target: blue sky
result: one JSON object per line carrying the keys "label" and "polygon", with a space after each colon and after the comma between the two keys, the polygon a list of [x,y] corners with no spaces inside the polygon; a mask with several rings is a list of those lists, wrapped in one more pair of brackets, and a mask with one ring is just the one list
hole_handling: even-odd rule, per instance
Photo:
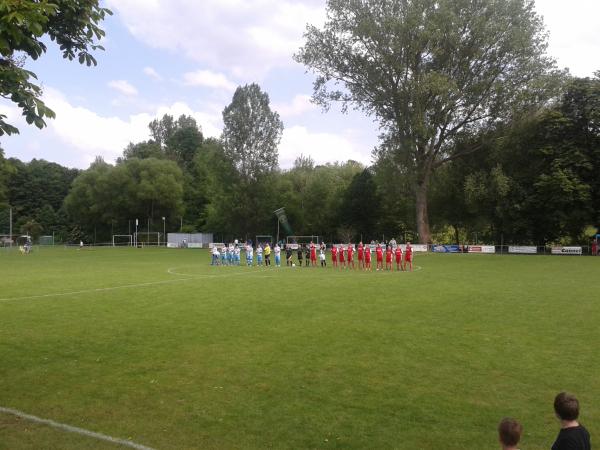
{"label": "blue sky", "polygon": [[[280,113],[286,128],[279,149],[281,167],[288,168],[299,153],[312,156],[318,163],[354,159],[369,164],[372,149],[377,145],[378,129],[371,119],[356,111],[345,115],[334,107],[326,114],[310,103],[313,77],[291,58],[302,43],[302,36],[306,23],[321,24],[324,19],[325,0],[107,0],[103,3],[115,12],[104,24],[106,52],[97,52],[98,66],[92,69],[62,59],[54,45],[50,44],[48,53],[29,65],[43,83],[45,101],[58,115],[42,130],[28,126],[19,118],[20,112],[9,102],[0,100],[0,108],[20,129],[21,135],[2,138],[0,144],[8,155],[25,161],[41,158],[71,167],[86,168],[98,154],[110,162],[120,155],[128,143],[148,139],[148,122],[167,113],[174,115],[189,114],[196,118],[206,136],[219,136],[221,129],[221,112],[230,101],[236,86],[257,81],[270,96],[272,108]],[[575,76],[589,76],[600,67],[597,56],[600,52],[600,2],[596,0],[536,0],[536,9],[543,15],[550,34],[550,54],[556,58],[560,67],[568,67]]]}

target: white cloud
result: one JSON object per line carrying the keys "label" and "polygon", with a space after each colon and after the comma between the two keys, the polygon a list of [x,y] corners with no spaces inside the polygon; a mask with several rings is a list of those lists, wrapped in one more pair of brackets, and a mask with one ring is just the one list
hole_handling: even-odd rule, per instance
{"label": "white cloud", "polygon": [[143,73],[155,81],[162,81],[163,77],[153,68],[148,66],[143,69]]}
{"label": "white cloud", "polygon": [[545,25],[550,32],[549,46],[548,53],[557,59],[559,67],[568,67],[573,75],[581,77],[592,76],[593,72],[600,69],[597,56],[600,51],[600,29],[598,25],[600,14],[600,2],[596,0],[572,0],[568,2],[561,0],[537,0],[535,5],[537,10],[544,18]]}
{"label": "white cloud", "polygon": [[358,142],[352,138],[352,133],[348,132],[344,135],[328,133],[314,133],[309,131],[306,127],[300,126],[294,126],[284,130],[281,142],[279,148],[279,162],[281,167],[285,169],[292,167],[295,159],[301,154],[305,156],[310,156],[317,164],[321,164],[329,162],[354,160],[369,166],[371,159],[371,148],[360,148],[354,143]]}
{"label": "white cloud", "polygon": [[290,103],[280,103],[274,102],[272,105],[272,109],[277,112],[283,117],[293,117],[302,115],[307,112],[317,109],[316,105],[311,102],[311,95],[299,94],[294,97]]}
{"label": "white cloud", "polygon": [[125,80],[113,80],[108,83],[108,86],[126,96],[135,96],[139,93],[135,87]]}
{"label": "white cloud", "polygon": [[265,74],[274,67],[286,67],[293,64],[292,56],[302,44],[302,36],[307,23],[324,23],[324,2],[318,0],[214,0],[107,0],[108,6],[115,11],[128,29],[137,39],[154,48],[165,49],[178,53],[215,69],[233,74],[243,75],[245,81],[250,81]]}
{"label": "white cloud", "polygon": [[198,70],[194,72],[189,72],[184,74],[184,84],[188,86],[199,86],[217,89],[223,89],[228,91],[232,91],[236,89],[236,84],[228,80],[226,76],[220,73],[216,73],[208,70]]}
{"label": "white cloud", "polygon": [[55,89],[46,87],[44,94],[44,101],[53,108],[57,115],[56,119],[48,121],[49,129],[57,135],[62,141],[79,150],[79,161],[73,163],[77,165],[94,160],[95,156],[100,155],[108,161],[112,161],[120,156],[129,142],[139,142],[150,138],[148,125],[152,120],[165,114],[169,114],[175,117],[183,114],[193,116],[202,128],[203,134],[208,137],[216,137],[220,135],[221,129],[220,116],[213,112],[195,111],[184,102],[176,102],[170,105],[160,106],[153,111],[132,115],[124,119],[116,116],[108,117],[102,116],[86,108],[72,105],[63,94]]}

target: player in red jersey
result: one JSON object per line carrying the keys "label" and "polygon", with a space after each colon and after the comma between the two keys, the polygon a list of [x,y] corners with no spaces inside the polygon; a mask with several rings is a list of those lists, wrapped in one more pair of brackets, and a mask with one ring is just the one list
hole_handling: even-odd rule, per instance
{"label": "player in red jersey", "polygon": [[391,270],[393,269],[392,258],[392,249],[390,245],[387,245],[386,248],[386,270]]}
{"label": "player in red jersey", "polygon": [[358,252],[357,250],[358,256],[358,268],[360,269],[364,269],[364,249],[362,241],[360,241],[358,247]]}
{"label": "player in red jersey", "polygon": [[338,252],[338,257],[340,265],[340,268],[346,268],[345,258],[344,251],[344,247],[340,245]]}
{"label": "player in red jersey", "polygon": [[351,266],[353,270],[355,268],[354,261],[354,249],[353,245],[349,243],[347,247],[347,265],[349,269]]}
{"label": "player in red jersey", "polygon": [[316,248],[315,244],[311,241],[310,246],[310,255],[311,265],[314,267],[316,267]]}
{"label": "player in red jersey", "polygon": [[338,250],[336,245],[332,245],[331,252],[332,263],[334,268],[337,268],[338,266]]}
{"label": "player in red jersey", "polygon": [[371,250],[370,246],[367,245],[364,250],[365,264],[364,268],[367,270],[371,271]]}
{"label": "player in red jersey", "polygon": [[402,268],[402,250],[400,246],[401,245],[397,245],[395,251],[395,256],[397,271],[400,271]]}
{"label": "player in red jersey", "polygon": [[406,270],[406,266],[408,262],[409,263],[410,271],[414,270],[413,269],[412,264],[413,257],[412,255],[413,251],[409,241],[408,243],[407,241],[406,247],[404,261],[404,270]]}
{"label": "player in red jersey", "polygon": [[381,246],[382,245],[378,243],[376,249],[376,270],[379,271],[380,269],[383,270],[383,250]]}

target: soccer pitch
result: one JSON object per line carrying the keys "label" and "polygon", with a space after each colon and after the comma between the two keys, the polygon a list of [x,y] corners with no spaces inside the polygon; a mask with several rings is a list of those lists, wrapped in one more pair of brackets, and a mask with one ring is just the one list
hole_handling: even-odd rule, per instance
{"label": "soccer pitch", "polygon": [[[285,268],[211,267],[209,251],[152,249],[74,249],[52,248],[23,256],[15,252],[0,252],[0,406],[157,449],[228,448],[303,448],[498,449],[496,427],[502,416],[513,416],[525,425],[521,449],[549,448],[559,428],[551,410],[555,394],[564,389],[577,394],[582,406],[581,420],[595,441],[600,434],[600,358],[600,295],[597,287],[600,258],[582,257],[471,255],[414,255],[419,270],[412,273],[370,272],[299,267]],[[0,449],[108,449],[120,446],[0,412]]]}

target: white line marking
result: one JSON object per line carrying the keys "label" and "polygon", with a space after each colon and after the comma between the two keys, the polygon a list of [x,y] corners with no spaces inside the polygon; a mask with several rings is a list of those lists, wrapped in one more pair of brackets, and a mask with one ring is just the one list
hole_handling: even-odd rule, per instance
{"label": "white line marking", "polygon": [[170,275],[180,275],[189,276],[189,278],[182,278],[151,282],[125,285],[102,288],[89,289],[85,290],[46,294],[28,296],[16,297],[0,298],[0,302],[6,302],[20,300],[38,299],[68,296],[82,294],[102,292],[122,289],[142,287],[181,282],[207,278],[220,278],[228,276],[243,275],[253,274],[250,272],[235,273],[216,275],[214,274],[200,275],[178,274],[171,271],[176,269],[172,268],[167,271]]}
{"label": "white line marking", "polygon": [[0,302],[5,302],[19,300],[35,299],[55,297],[66,296],[89,293],[115,290],[120,289],[140,287],[179,282],[191,280],[193,278],[189,278],[185,279],[169,280],[126,285],[103,288],[98,288],[85,290],[46,294],[29,296],[18,297],[0,298]]}
{"label": "white line marking", "polygon": [[31,415],[14,409],[8,408],[0,407],[0,412],[7,414],[13,415],[32,422],[60,429],[68,432],[82,435],[99,440],[101,440],[140,450],[155,450],[150,447],[135,443],[131,441],[117,438],[84,429],[61,423]]}

